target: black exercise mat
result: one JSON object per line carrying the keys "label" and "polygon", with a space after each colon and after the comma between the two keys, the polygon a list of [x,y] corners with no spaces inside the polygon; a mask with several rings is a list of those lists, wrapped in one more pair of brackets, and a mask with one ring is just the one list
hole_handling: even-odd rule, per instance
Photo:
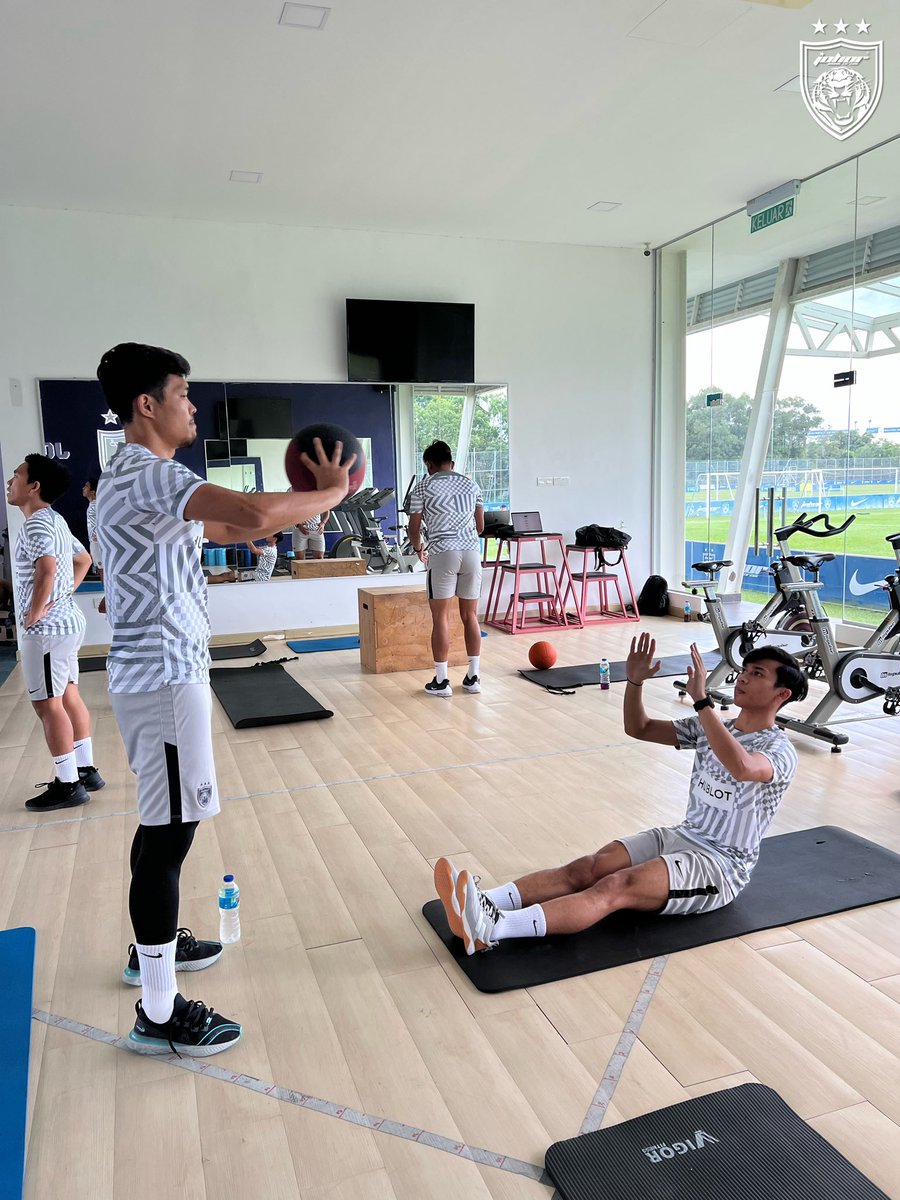
{"label": "black exercise mat", "polygon": [[210,671],[210,684],[235,728],[245,728],[328,718],[334,715],[332,711],[326,709],[285,671],[281,663],[274,662],[239,668],[215,668]]}
{"label": "black exercise mat", "polygon": [[259,639],[255,639],[252,643],[229,645],[213,645],[209,647],[211,661],[222,661],[250,657],[257,657],[265,652],[267,646]]}
{"label": "black exercise mat", "polygon": [[705,914],[681,917],[621,910],[581,933],[536,939],[503,939],[495,949],[467,957],[462,941],[451,934],[440,899],[427,903],[421,910],[476,988],[487,993],[526,988],[666,954],[867,905],[900,898],[900,855],[840,828],[827,826],[762,839],[760,857],[749,884],[732,904]]}
{"label": "black exercise mat", "polygon": [[[219,661],[249,657],[255,657],[265,652],[266,646],[261,640],[255,639],[252,643],[242,644],[209,646],[211,661]],[[101,671],[106,670],[106,656],[90,656],[79,659],[79,672]]]}
{"label": "black exercise mat", "polygon": [[890,1200],[887,1196],[805,1122],[772,1089],[754,1082],[704,1095],[601,1130],[553,1144],[546,1152],[545,1165],[564,1200],[744,1200]]}
{"label": "black exercise mat", "polygon": [[[520,675],[532,682],[551,690],[566,690],[591,685],[599,685],[599,663],[578,666],[560,667],[543,670],[520,670]],[[691,662],[690,654],[663,657],[661,661],[661,669],[653,678],[659,678],[685,674]],[[625,661],[610,662],[610,682],[625,682]],[[704,662],[708,671],[717,666],[721,660],[718,650],[704,653]]]}

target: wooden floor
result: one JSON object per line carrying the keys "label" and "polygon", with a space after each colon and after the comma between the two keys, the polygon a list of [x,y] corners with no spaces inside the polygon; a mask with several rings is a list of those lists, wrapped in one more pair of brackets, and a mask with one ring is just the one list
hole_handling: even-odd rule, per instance
{"label": "wooden floor", "polygon": [[[470,987],[419,913],[432,894],[432,863],[446,854],[493,885],[684,813],[692,755],[628,741],[621,728],[622,688],[555,697],[517,677],[531,639],[492,632],[483,647],[484,693],[439,702],[421,693],[427,674],[361,675],[356,651],[304,655],[288,667],[336,716],[329,721],[235,732],[217,706],[215,731],[222,813],[201,826],[184,871],[181,922],[200,936],[216,936],[216,890],[223,871],[235,872],[241,889],[243,938],[207,973],[179,977],[188,992],[244,1023],[244,1041],[209,1063],[537,1165],[551,1141],[577,1134],[647,972],[646,962],[526,991],[484,996]],[[354,1125],[34,1021],[26,1195],[34,1200],[259,1199],[354,1200],[550,1197],[552,1189],[540,1182]],[[607,1124],[749,1079],[768,1084],[891,1197],[900,1198],[900,903],[890,903],[674,955],[669,959],[607,1113]],[[100,672],[82,676],[82,691],[95,719],[95,759],[109,784],[82,812],[31,816],[22,803],[48,775],[48,757],[17,669],[0,691],[0,927],[34,925],[38,933],[34,1007],[114,1034],[128,1033],[138,992],[119,983],[130,931],[127,914],[128,850],[136,821],[134,787]],[[801,765],[772,832],[836,823],[900,852],[900,723],[883,720],[851,727],[851,743],[842,755],[795,735]],[[635,625],[556,633],[561,664],[622,658]],[[664,718],[686,713],[669,679],[645,686],[648,709]],[[668,653],[683,651],[688,633],[678,621],[647,621]],[[692,630],[706,648],[712,633],[699,624]]]}

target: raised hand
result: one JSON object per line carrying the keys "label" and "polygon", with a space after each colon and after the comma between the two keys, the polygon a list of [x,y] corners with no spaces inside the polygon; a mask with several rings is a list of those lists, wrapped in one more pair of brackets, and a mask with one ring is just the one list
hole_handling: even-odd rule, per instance
{"label": "raised hand", "polygon": [[696,643],[691,643],[691,664],[688,668],[687,693],[695,702],[705,697],[707,693],[707,670],[701,653]]}
{"label": "raised hand", "polygon": [[646,633],[642,633],[639,638],[632,638],[630,651],[626,661],[626,678],[633,684],[638,685],[657,674],[661,667],[659,659],[654,662],[656,650],[655,640]]}
{"label": "raised hand", "polygon": [[343,451],[343,442],[336,440],[330,460],[326,454],[320,438],[316,437],[313,441],[313,446],[316,453],[316,461],[304,451],[299,458],[315,477],[319,490],[323,491],[333,488],[340,489],[345,496],[349,489],[349,474],[356,461],[356,454],[351,455],[346,463],[340,464]]}

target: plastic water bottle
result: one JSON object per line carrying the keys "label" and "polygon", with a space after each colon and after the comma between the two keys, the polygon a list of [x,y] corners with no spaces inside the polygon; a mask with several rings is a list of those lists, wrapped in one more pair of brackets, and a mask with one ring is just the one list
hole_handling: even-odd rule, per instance
{"label": "plastic water bottle", "polygon": [[686,601],[684,606],[683,615],[683,619],[685,623],[690,623],[692,616],[692,611],[690,601]]}
{"label": "plastic water bottle", "polygon": [[610,668],[608,660],[605,657],[601,659],[599,666],[599,683],[601,690],[609,690],[610,686]]}
{"label": "plastic water bottle", "polygon": [[239,908],[240,902],[240,891],[232,874],[226,874],[223,879],[223,883],[219,890],[218,900],[219,906],[220,922],[219,941],[224,944],[230,944],[238,942],[241,937]]}

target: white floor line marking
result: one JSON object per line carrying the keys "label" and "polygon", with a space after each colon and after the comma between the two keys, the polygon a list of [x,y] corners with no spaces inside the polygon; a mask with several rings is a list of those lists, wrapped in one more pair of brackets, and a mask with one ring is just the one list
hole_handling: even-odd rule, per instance
{"label": "white floor line marking", "polygon": [[663,972],[668,956],[660,956],[653,960],[601,1080],[600,1084],[579,1131],[580,1135],[599,1129],[625,1067],[626,1063]]}
{"label": "white floor line marking", "polygon": [[[425,1145],[475,1163],[523,1176],[545,1184],[550,1182],[542,1166],[474,1146],[431,1132],[318,1098],[296,1090],[279,1086],[242,1073],[233,1073],[215,1065],[208,1059],[197,1059],[168,1054],[153,1057],[175,1067],[247,1089],[263,1095],[380,1133]],[[127,1038],[35,1008],[33,1018],[47,1024],[130,1053]]]}
{"label": "white floor line marking", "polygon": [[[425,767],[395,772],[389,772],[314,783],[292,787],[285,787],[219,798],[222,803],[256,798],[271,795],[290,794],[357,783],[398,779],[448,771],[464,770],[518,762],[526,762],[568,755],[585,755],[612,748],[623,748],[623,743],[602,743],[589,746],[543,752],[526,755],[513,755],[464,763],[455,763],[437,767]],[[75,816],[28,824],[0,826],[0,833],[26,831],[58,825],[75,824],[137,814],[137,806],[127,810]],[[626,748],[635,749],[625,743]]]}

